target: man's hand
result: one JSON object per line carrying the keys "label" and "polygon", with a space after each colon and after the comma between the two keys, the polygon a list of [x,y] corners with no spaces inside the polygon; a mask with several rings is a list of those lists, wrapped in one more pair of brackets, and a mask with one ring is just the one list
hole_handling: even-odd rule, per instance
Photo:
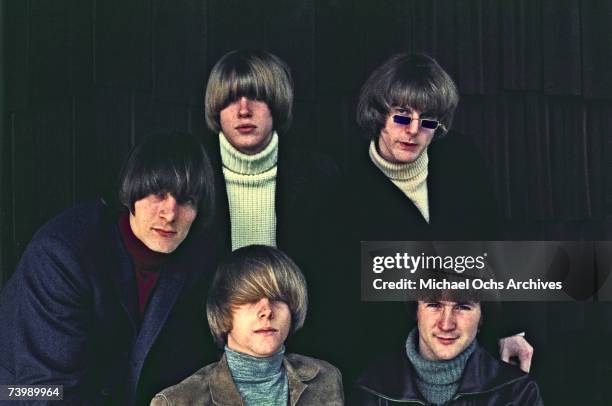
{"label": "man's hand", "polygon": [[499,340],[499,347],[501,360],[511,364],[516,365],[514,358],[518,358],[520,369],[529,373],[534,349],[522,335],[513,335],[515,336],[506,337]]}

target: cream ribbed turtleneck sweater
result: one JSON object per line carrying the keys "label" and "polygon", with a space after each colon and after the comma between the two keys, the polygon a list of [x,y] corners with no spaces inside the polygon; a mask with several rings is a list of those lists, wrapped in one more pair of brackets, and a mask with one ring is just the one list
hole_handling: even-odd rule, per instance
{"label": "cream ribbed turtleneck sweater", "polygon": [[428,189],[427,188],[428,164],[427,149],[413,162],[404,164],[397,164],[389,162],[382,157],[378,152],[374,141],[370,142],[369,154],[372,161],[416,206],[425,220],[429,223]]}
{"label": "cream ribbed turtleneck sweater", "polygon": [[260,244],[276,246],[276,224],[275,201],[278,149],[278,137],[275,131],[271,140],[264,150],[254,155],[243,154],[231,145],[222,133],[220,133],[220,150],[229,205],[231,228],[232,250],[251,244]]}

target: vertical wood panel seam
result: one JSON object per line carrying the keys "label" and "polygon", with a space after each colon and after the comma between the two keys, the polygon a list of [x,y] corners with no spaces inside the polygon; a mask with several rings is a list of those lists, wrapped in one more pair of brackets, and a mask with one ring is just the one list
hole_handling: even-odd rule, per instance
{"label": "vertical wood panel seam", "polygon": [[155,58],[155,40],[154,17],[154,13],[155,7],[154,0],[149,0],[147,4],[148,4],[148,15],[150,34],[150,61],[149,59],[150,65],[149,67],[151,76],[151,82],[149,90],[153,100],[155,93],[156,82]]}
{"label": "vertical wood panel seam", "polygon": [[[5,44],[7,27],[5,23],[5,2],[0,2],[0,33],[3,37],[0,37],[0,58],[2,58],[2,62],[0,62],[0,152],[0,185],[6,177],[5,168],[6,151],[5,148],[6,142],[4,137],[6,125],[4,120],[6,116],[5,112],[5,108],[7,100],[5,88],[5,73],[4,73],[6,49]],[[6,261],[5,236],[6,232],[2,232],[6,229],[4,225],[5,221],[6,197],[10,191],[2,187],[0,190],[0,290],[3,286],[4,270]]]}
{"label": "vertical wood panel seam", "polygon": [[581,135],[583,147],[583,167],[585,183],[585,193],[587,209],[587,215],[589,219],[592,217],[592,208],[590,179],[589,162],[590,155],[589,154],[588,141],[587,128],[586,109],[583,102],[581,113]]}
{"label": "vertical wood panel seam", "polygon": [[585,91],[585,69],[584,71],[585,63],[584,40],[584,26],[583,21],[584,9],[583,11],[584,3],[581,1],[579,1],[578,12],[578,22],[579,26],[578,30],[580,37],[579,42],[580,62],[580,66],[579,70],[580,76],[580,96],[582,96],[584,101]]}
{"label": "vertical wood panel seam", "polygon": [[[25,71],[26,85],[28,88],[31,82],[30,77],[30,40],[31,36],[30,32],[31,26],[31,0],[26,0],[26,26],[25,31],[26,35],[25,44],[26,49],[25,52]],[[26,95],[25,109],[27,110],[28,105],[30,104],[29,89],[22,89]]]}
{"label": "vertical wood panel seam", "polygon": [[506,124],[502,132],[503,136],[504,156],[505,190],[506,208],[506,212],[507,218],[512,219],[512,209],[511,188],[510,181],[511,177],[510,170],[510,153],[509,149],[510,135],[508,132],[508,101],[504,98],[502,107],[503,111],[502,123]]}
{"label": "vertical wood panel seam", "polygon": [[96,49],[96,30],[97,26],[96,22],[97,16],[97,0],[92,0],[92,13],[91,17],[92,27],[92,71],[94,88],[98,84],[97,72]]}
{"label": "vertical wood panel seam", "polygon": [[12,220],[11,229],[13,248],[16,246],[17,237],[15,232],[16,216],[15,207],[16,207],[14,186],[16,183],[15,175],[16,177],[15,154],[15,112],[11,112],[10,121],[11,150],[10,158],[11,176],[11,218]]}
{"label": "vertical wood panel seam", "polygon": [[550,186],[548,193],[547,192],[548,216],[550,218],[554,218],[554,213],[553,182],[553,175],[551,154],[550,147],[550,125],[549,121],[550,117],[549,104],[549,98],[545,97],[543,101],[544,103],[544,128],[546,151],[546,160],[547,164],[546,173],[546,184]]}
{"label": "vertical wood panel seam", "polygon": [[134,146],[136,142],[135,129],[136,126],[135,121],[135,91],[134,89],[130,89],[130,149]]}
{"label": "vertical wood panel seam", "polygon": [[72,107],[71,138],[71,168],[72,176],[71,195],[71,199],[72,205],[76,204],[76,174],[77,170],[76,159],[77,152],[76,151],[77,127],[76,110],[76,96],[72,95]]}

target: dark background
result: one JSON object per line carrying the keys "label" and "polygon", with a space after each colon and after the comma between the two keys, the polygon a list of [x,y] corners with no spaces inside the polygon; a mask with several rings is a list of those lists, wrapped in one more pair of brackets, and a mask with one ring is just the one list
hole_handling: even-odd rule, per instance
{"label": "dark background", "polygon": [[[174,129],[207,136],[202,104],[204,83],[213,64],[228,50],[247,47],[263,48],[280,56],[291,65],[296,85],[295,121],[290,133],[282,135],[283,141],[313,147],[331,154],[344,169],[360,145],[354,113],[359,88],[373,68],[397,51],[423,51],[435,57],[457,82],[462,96],[453,127],[471,136],[487,161],[508,238],[561,240],[612,239],[612,0],[303,0],[244,1],[230,0],[0,0],[2,31],[0,83],[0,284],[10,276],[33,233],[48,219],[77,202],[98,197],[112,187],[122,161],[136,140],[151,132]],[[565,396],[561,389],[578,397],[577,404],[595,404],[612,378],[610,311],[602,316],[607,322],[604,335],[598,312],[605,309],[592,305],[587,313],[577,306],[542,308],[528,320],[538,325],[570,326],[548,350],[538,345],[535,362],[541,378],[550,377],[549,391]],[[600,360],[577,387],[591,387],[589,400],[571,382],[584,371],[575,362],[589,346],[589,359]]]}
{"label": "dark background", "polygon": [[462,96],[454,128],[472,136],[488,162],[498,202],[507,221],[506,230],[510,238],[543,239],[607,239],[612,233],[612,2],[605,0],[387,0],[365,1],[337,0],[277,0],[269,1],[197,0],[2,0],[4,96],[2,103],[2,135],[0,139],[0,268],[6,281],[35,230],[48,219],[78,201],[94,198],[112,185],[124,156],[137,139],[153,131],[176,129],[206,135],[201,96],[211,66],[227,51],[241,47],[266,48],[290,63],[297,84],[294,129],[283,138],[328,152],[344,167],[359,144],[354,112],[359,88],[373,68],[397,51],[424,51],[435,57],[457,82]]}

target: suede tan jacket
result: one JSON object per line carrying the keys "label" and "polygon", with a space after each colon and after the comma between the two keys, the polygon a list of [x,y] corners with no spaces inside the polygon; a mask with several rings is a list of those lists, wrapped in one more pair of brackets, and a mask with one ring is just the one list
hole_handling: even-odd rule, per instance
{"label": "suede tan jacket", "polygon": [[[295,354],[289,354],[284,357],[283,364],[287,374],[289,390],[289,406],[318,406],[322,405],[339,406],[344,404],[342,380],[339,370],[327,362],[312,358]],[[224,354],[219,362],[208,365],[178,384],[164,390],[155,396],[151,402],[151,406],[172,406],[205,405],[234,406],[245,405],[234,383]]]}

